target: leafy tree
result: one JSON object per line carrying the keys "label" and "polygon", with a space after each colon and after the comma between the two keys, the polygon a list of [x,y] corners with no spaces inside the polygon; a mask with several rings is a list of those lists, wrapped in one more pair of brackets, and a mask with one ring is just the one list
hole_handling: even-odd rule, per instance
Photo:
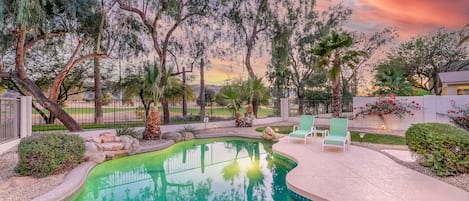
{"label": "leafy tree", "polygon": [[[214,90],[210,88],[206,87],[205,88],[205,98],[206,104],[215,101],[215,95],[216,95]],[[202,103],[200,99],[200,96],[199,96],[196,101],[197,105],[203,104]]]}
{"label": "leafy tree", "polygon": [[463,46],[457,47],[459,40],[458,36],[455,32],[451,32],[441,29],[436,32],[430,33],[426,35],[413,37],[409,40],[404,42],[398,47],[392,50],[387,59],[400,59],[404,61],[405,77],[411,83],[413,87],[429,91],[437,95],[441,94],[441,89],[437,88],[438,73],[442,72],[459,71],[465,69],[459,65],[454,65],[463,60],[467,60],[469,53],[467,47]]}
{"label": "leafy tree", "polygon": [[299,113],[303,114],[306,89],[306,85],[311,78],[320,72],[319,68],[315,68],[317,61],[317,56],[308,53],[307,51],[313,48],[316,43],[323,37],[328,34],[329,29],[339,27],[347,20],[351,13],[350,9],[345,8],[340,4],[331,7],[320,15],[316,9],[315,11],[316,1],[301,1],[293,2],[284,0],[284,4],[287,9],[287,17],[277,25],[273,26],[279,30],[273,34],[279,32],[278,36],[285,41],[283,45],[287,50],[280,58],[289,57],[285,60],[287,74],[290,75],[290,84],[296,93],[298,99],[299,109]]}
{"label": "leafy tree", "polygon": [[251,59],[254,49],[259,40],[262,40],[263,37],[267,37],[267,34],[272,24],[272,21],[275,17],[272,7],[274,6],[274,2],[271,0],[234,0],[230,1],[223,1],[223,8],[220,10],[224,19],[226,19],[228,23],[235,30],[234,34],[230,34],[230,38],[234,46],[245,48],[244,63],[245,67],[248,72],[250,78],[254,78],[257,77],[253,70]]}
{"label": "leafy tree", "polygon": [[[148,34],[151,38],[154,49],[158,55],[161,74],[160,89],[165,85],[166,75],[171,76],[167,72],[167,58],[170,51],[175,48],[183,46],[185,45],[176,40],[174,36],[176,32],[185,31],[178,29],[184,24],[194,25],[203,21],[198,19],[211,13],[212,8],[217,8],[217,2],[211,1],[189,0],[155,0],[133,1],[116,0],[122,10],[128,11],[138,18],[141,24],[145,27]],[[167,101],[163,94],[161,99],[163,108],[163,117],[165,125],[169,123],[169,109]]]}
{"label": "leafy tree", "polygon": [[[95,21],[101,17],[99,13],[95,12],[95,1],[89,0],[56,1],[52,0],[38,1],[16,0],[2,0],[0,3],[0,17],[3,23],[1,34],[2,42],[2,46],[11,48],[2,48],[3,59],[9,60],[12,62],[4,62],[10,66],[0,67],[4,70],[0,73],[0,77],[11,80],[30,93],[42,107],[50,111],[52,115],[57,117],[71,131],[78,131],[82,129],[70,115],[69,115],[56,103],[58,96],[60,87],[62,83],[75,66],[89,59],[97,57],[103,57],[107,54],[90,51],[86,51],[86,46],[92,34],[98,32]],[[33,51],[39,49],[43,49],[47,46],[54,46],[58,48],[70,49],[68,59],[62,64],[62,70],[56,75],[47,97],[36,84],[32,82],[27,70],[31,64],[26,59],[27,55]],[[76,40],[76,44],[66,47],[60,47],[65,41]],[[11,72],[6,72],[7,68]]]}
{"label": "leafy tree", "polygon": [[404,62],[398,59],[394,59],[381,64],[378,67],[378,71],[375,77],[376,82],[375,87],[379,89],[373,93],[376,95],[387,94],[394,94],[400,96],[408,96],[412,95],[412,85],[405,79],[403,65],[404,67]]}
{"label": "leafy tree", "polygon": [[[170,85],[169,83],[170,87],[167,88],[164,93],[165,93],[165,97],[173,104],[180,103],[183,99],[184,94],[183,93],[183,83],[178,79],[174,77],[169,78]],[[186,90],[186,96],[188,101],[193,101],[195,98],[195,92],[193,88],[191,87],[187,87]]]}
{"label": "leafy tree", "polygon": [[341,74],[342,68],[345,64],[352,69],[353,69],[358,62],[359,62],[358,57],[362,56],[366,53],[353,50],[348,50],[347,48],[353,45],[353,40],[349,33],[344,32],[338,33],[335,31],[331,31],[327,36],[323,37],[319,43],[311,50],[309,52],[320,57],[317,63],[316,62],[317,67],[323,68],[327,68],[327,76],[331,82],[332,86],[332,101],[333,117],[340,117],[342,109],[342,95]]}

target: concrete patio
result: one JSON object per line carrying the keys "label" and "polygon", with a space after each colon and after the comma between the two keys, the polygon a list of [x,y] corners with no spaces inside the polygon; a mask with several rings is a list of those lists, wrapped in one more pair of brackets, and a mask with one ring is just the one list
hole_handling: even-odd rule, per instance
{"label": "concrete patio", "polygon": [[291,171],[287,176],[287,185],[290,189],[303,196],[317,201],[321,200],[340,201],[393,201],[397,200],[402,201],[469,201],[469,193],[463,190],[400,165],[381,153],[368,149],[355,146],[350,146],[347,152],[343,153],[341,148],[327,147],[323,153],[321,150],[321,138],[316,137],[312,139],[309,139],[307,144],[303,144],[303,139],[298,139],[292,140],[288,144],[286,138],[282,138],[279,143],[273,146],[274,151],[297,161],[298,166]]}

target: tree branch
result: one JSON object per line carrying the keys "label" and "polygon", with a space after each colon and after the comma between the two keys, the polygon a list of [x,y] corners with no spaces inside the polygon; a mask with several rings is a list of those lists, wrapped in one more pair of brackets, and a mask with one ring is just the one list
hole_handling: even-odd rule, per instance
{"label": "tree branch", "polygon": [[55,37],[64,35],[68,33],[69,32],[63,31],[56,31],[46,34],[41,31],[42,33],[42,34],[34,38],[27,42],[24,46],[24,53],[25,55],[27,51],[38,42],[47,38]]}

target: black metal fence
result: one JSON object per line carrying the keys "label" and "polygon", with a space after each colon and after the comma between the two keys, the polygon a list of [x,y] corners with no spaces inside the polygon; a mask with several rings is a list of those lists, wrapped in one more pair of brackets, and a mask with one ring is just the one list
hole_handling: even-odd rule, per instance
{"label": "black metal fence", "polygon": [[[332,100],[307,100],[304,102],[303,113],[304,114],[311,114],[321,118],[332,118]],[[344,99],[342,102],[342,110],[341,117],[344,118],[352,119],[353,117],[353,100],[351,99]],[[289,103],[289,116],[296,117],[294,116],[299,116],[299,105],[297,100],[290,100]]]}
{"label": "black metal fence", "polygon": [[[115,100],[109,102],[103,106],[103,112],[102,125],[96,125],[95,120],[95,103],[92,101],[66,101],[62,106],[65,111],[69,114],[84,128],[114,128],[128,126],[143,126],[146,119],[146,112],[142,103],[138,100],[128,101]],[[200,117],[200,106],[195,102],[188,102],[185,116],[183,113],[183,107],[181,103],[169,103],[170,124],[175,124],[195,122],[201,122]],[[64,128],[59,120],[52,117],[48,111],[33,103],[37,108],[33,110],[32,119],[33,131],[59,130],[63,130]],[[225,107],[217,105],[214,103],[209,103],[205,108],[206,116],[212,121],[229,120],[234,118],[232,111]],[[262,118],[274,116],[272,107],[266,106],[260,106],[258,113],[258,118]],[[159,109],[161,118],[163,118],[163,110],[160,104]],[[242,107],[240,112],[245,113],[245,107]]]}
{"label": "black metal fence", "polygon": [[19,99],[0,98],[0,144],[15,139],[19,138],[19,103],[20,103]]}

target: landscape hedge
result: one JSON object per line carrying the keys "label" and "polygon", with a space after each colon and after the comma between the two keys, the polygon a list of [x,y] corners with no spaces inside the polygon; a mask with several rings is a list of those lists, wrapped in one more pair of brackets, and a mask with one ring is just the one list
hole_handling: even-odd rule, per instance
{"label": "landscape hedge", "polygon": [[75,166],[84,160],[85,146],[84,140],[79,135],[53,134],[44,134],[41,135],[24,138],[21,141],[18,148],[19,162],[15,169],[16,172],[22,175],[28,176],[43,177],[61,172],[67,169],[69,169]]}
{"label": "landscape hedge", "polygon": [[469,133],[464,130],[448,124],[434,123],[421,123],[412,125],[406,132],[406,141],[410,149],[421,156],[419,162],[423,165],[430,168],[434,173],[440,176],[448,176],[469,173]]}

